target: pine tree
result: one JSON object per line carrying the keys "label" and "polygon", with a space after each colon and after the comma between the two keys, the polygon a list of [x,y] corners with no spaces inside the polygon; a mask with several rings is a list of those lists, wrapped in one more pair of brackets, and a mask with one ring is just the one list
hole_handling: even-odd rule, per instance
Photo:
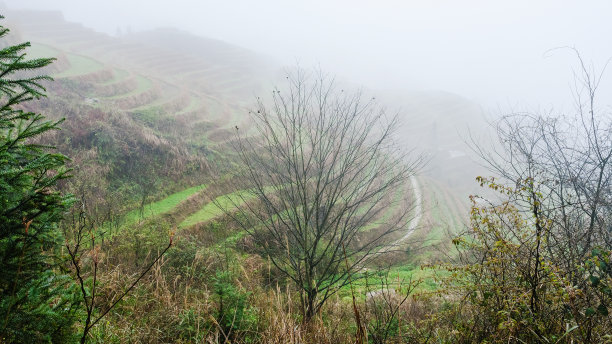
{"label": "pine tree", "polygon": [[45,89],[41,83],[52,79],[48,76],[38,74],[39,70],[53,62],[53,58],[26,59],[25,51],[31,44],[25,43],[14,45],[7,43],[8,29],[0,25],[0,46],[5,46],[0,51],[0,342],[54,342],[65,341],[70,334],[72,320],[72,302],[66,289],[68,281],[64,276],[54,273],[53,256],[62,239],[57,225],[71,202],[71,198],[58,192],[55,188],[58,181],[67,177],[66,156],[52,152],[52,148],[35,142],[45,133],[57,129],[61,121],[50,122],[42,115],[24,110],[24,103],[45,96]]}

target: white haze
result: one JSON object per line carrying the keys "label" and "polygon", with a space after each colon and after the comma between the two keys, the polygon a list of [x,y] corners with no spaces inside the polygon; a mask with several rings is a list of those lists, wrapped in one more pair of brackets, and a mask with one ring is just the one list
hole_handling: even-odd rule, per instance
{"label": "white haze", "polygon": [[[232,43],[275,58],[284,64],[291,65],[297,61],[303,66],[318,64],[325,70],[373,89],[442,90],[455,93],[476,101],[489,109],[519,107],[526,109],[543,109],[567,107],[571,102],[569,88],[577,63],[569,50],[548,50],[563,46],[573,46],[580,50],[587,63],[601,69],[612,55],[610,36],[612,32],[612,1],[517,0],[513,1],[467,0],[408,0],[404,1],[322,0],[299,1],[285,0],[175,0],[171,1],[133,0],[9,0],[4,2],[11,9],[45,9],[62,10],[66,19],[113,35],[119,32],[138,31],[168,26]],[[612,85],[612,74],[605,79]]]}

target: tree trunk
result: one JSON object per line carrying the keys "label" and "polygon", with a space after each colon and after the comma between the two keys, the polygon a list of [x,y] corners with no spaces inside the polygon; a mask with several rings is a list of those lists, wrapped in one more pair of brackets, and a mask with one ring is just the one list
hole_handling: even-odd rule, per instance
{"label": "tree trunk", "polygon": [[304,322],[307,323],[314,317],[317,312],[317,309],[315,309],[317,293],[316,289],[312,289],[306,293],[305,298],[306,296],[305,303]]}

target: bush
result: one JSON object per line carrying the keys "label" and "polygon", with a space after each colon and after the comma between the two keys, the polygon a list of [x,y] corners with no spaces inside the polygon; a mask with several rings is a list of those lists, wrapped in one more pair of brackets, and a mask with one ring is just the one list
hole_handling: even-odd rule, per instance
{"label": "bush", "polygon": [[214,292],[217,305],[217,311],[215,317],[215,324],[225,338],[234,341],[245,336],[247,331],[254,327],[257,320],[255,310],[248,306],[248,299],[250,294],[242,290],[234,285],[231,272],[227,271],[218,271],[213,281]]}

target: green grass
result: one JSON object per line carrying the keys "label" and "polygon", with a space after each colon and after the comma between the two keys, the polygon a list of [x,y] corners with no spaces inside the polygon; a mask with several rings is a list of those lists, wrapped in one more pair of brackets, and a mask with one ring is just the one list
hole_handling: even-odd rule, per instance
{"label": "green grass", "polygon": [[83,75],[88,74],[94,72],[103,68],[103,65],[99,62],[90,58],[85,57],[80,55],[66,53],[66,56],[70,64],[70,68],[60,73],[52,76],[58,78],[71,77]]}
{"label": "green grass", "polygon": [[241,206],[246,201],[252,199],[255,195],[242,190],[232,193],[217,197],[214,201],[207,204],[202,208],[185,219],[179,226],[183,228],[191,226],[200,223],[208,221],[217,217],[224,213],[223,209],[232,209]]}
{"label": "green grass", "polygon": [[[167,95],[162,96],[164,97],[159,97],[154,101],[135,108],[130,110],[133,112],[143,111],[145,112],[149,111],[159,115],[156,117],[163,117],[174,116],[174,112],[166,110],[164,107],[181,98],[175,97],[171,97]],[[190,104],[192,101],[190,97]],[[183,112],[182,110],[178,112]]]}
{"label": "green grass", "polygon": [[[60,78],[71,77],[88,74],[99,70],[103,68],[103,64],[93,59],[81,55],[66,53],[64,53],[70,65],[68,69],[59,73],[51,75],[55,78]],[[60,51],[44,44],[34,43],[26,52],[28,58],[58,57],[61,53]]]}
{"label": "green grass", "polygon": [[435,243],[441,241],[446,235],[446,231],[447,227],[454,228],[461,225],[461,221],[457,218],[450,204],[447,204],[446,198],[443,195],[443,191],[436,185],[429,184],[429,192],[431,201],[429,205],[430,212],[437,225],[431,228],[426,238],[426,241]]}
{"label": "green grass", "polygon": [[[392,267],[388,272],[386,280],[389,288],[397,290],[400,286],[403,293],[412,279],[413,282],[420,281],[412,293],[427,292],[436,291],[441,286],[435,281],[435,277],[442,277],[448,275],[448,271],[430,268],[422,268],[408,264],[402,266]],[[352,285],[357,297],[363,299],[367,292],[374,292],[383,289],[385,279],[384,276],[388,271],[380,271],[370,270],[357,273],[352,280]],[[351,286],[347,284],[339,292],[340,297],[344,299],[350,300],[351,294]]]}
{"label": "green grass", "polygon": [[[166,213],[170,211],[180,204],[180,203],[196,193],[206,188],[206,185],[198,185],[173,194],[159,201],[151,203],[146,205],[143,215],[144,219]],[[140,217],[139,210],[135,209],[126,214],[125,219],[125,225],[133,224],[139,221]]]}
{"label": "green grass", "polygon": [[167,115],[166,111],[164,110],[163,105],[168,102],[168,100],[164,98],[159,98],[155,101],[147,104],[131,109],[131,111],[136,112],[149,112],[157,114],[157,117],[161,117]]}
{"label": "green grass", "polygon": [[108,85],[122,81],[126,79],[130,74],[128,71],[120,69],[114,69],[113,72],[113,78],[110,79],[106,81],[98,83],[101,85]]}
{"label": "green grass", "polygon": [[[434,275],[445,274],[447,271],[429,268],[422,268],[408,264],[391,268],[389,271],[388,280],[391,285],[397,288],[401,283],[404,287],[412,279],[413,281],[422,280],[416,291],[431,291],[436,290],[439,286],[434,280]],[[367,281],[372,287],[381,285],[382,277],[376,276],[370,276]]]}
{"label": "green grass", "polygon": [[190,95],[190,101],[188,105],[187,106],[177,113],[174,115],[179,115],[195,111],[201,106],[202,102],[201,103],[201,98],[197,97],[194,95]]}
{"label": "green grass", "polygon": [[143,76],[139,75],[136,76],[137,82],[137,87],[133,90],[128,93],[121,94],[110,97],[107,99],[117,99],[124,98],[139,94],[144,92],[151,88],[153,84],[151,80]]}
{"label": "green grass", "polygon": [[156,121],[163,117],[164,113],[163,109],[159,107],[148,107],[144,107],[139,109],[133,110],[134,117],[141,121],[150,127],[154,125]]}
{"label": "green grass", "polygon": [[32,46],[26,50],[27,55],[26,57],[31,59],[36,58],[47,58],[56,57],[61,53],[57,50],[46,45],[37,43],[32,43]]}
{"label": "green grass", "polygon": [[[373,221],[359,229],[360,232],[366,232],[385,224],[390,220],[397,209],[397,207],[401,205],[401,201],[403,193],[407,191],[403,187],[399,187],[396,191],[391,204],[388,205],[387,208],[378,219],[374,219]],[[363,214],[367,209],[359,209],[358,213]],[[369,207],[368,205],[364,207]]]}

